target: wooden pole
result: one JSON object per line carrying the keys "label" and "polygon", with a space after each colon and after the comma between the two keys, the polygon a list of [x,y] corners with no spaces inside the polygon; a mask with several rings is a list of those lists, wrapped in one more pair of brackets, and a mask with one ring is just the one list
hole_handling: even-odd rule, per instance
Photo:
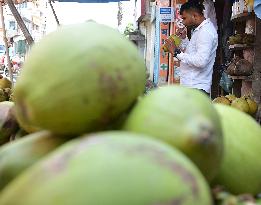
{"label": "wooden pole", "polygon": [[49,3],[51,8],[56,21],[57,25],[60,26],[60,24],[57,16],[53,6],[52,3],[52,2],[53,1],[49,0]]}
{"label": "wooden pole", "polygon": [[5,25],[4,18],[3,9],[3,5],[1,2],[0,11],[1,18],[2,24],[3,34],[3,38],[6,50],[6,56],[7,60],[8,68],[10,79],[10,80],[13,86],[13,75],[11,62],[9,54],[9,50],[8,41],[6,35]]}
{"label": "wooden pole", "polygon": [[5,2],[9,7],[20,28],[30,47],[34,42],[34,41],[26,26],[23,21],[22,18],[16,8],[14,4],[13,0],[5,0]]}

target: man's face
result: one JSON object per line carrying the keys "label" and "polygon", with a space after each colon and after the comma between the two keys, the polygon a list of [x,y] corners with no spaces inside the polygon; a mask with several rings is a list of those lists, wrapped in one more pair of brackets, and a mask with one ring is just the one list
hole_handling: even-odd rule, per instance
{"label": "man's face", "polygon": [[181,15],[183,20],[182,23],[187,27],[192,27],[196,26],[195,21],[195,17],[193,13],[194,12],[191,12],[183,11],[182,15]]}

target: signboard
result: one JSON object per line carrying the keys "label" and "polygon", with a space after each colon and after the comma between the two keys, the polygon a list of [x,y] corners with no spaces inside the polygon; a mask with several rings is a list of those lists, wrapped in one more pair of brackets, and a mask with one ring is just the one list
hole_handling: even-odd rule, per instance
{"label": "signboard", "polygon": [[159,11],[160,22],[174,22],[174,11],[173,7],[161,7],[160,6]]}
{"label": "signboard", "polygon": [[165,54],[162,49],[163,44],[164,46],[165,41],[169,35],[169,23],[167,22],[160,22],[160,14],[159,10],[163,7],[157,7],[156,17],[156,21],[155,23],[156,27],[155,42],[155,51],[154,56],[155,54],[154,71],[154,82],[158,85],[162,85],[166,84],[167,80],[168,72],[168,65],[169,63],[168,58],[168,54]]}
{"label": "signboard", "polygon": [[172,56],[167,53],[163,52],[162,47],[164,45],[165,41],[171,34],[175,34],[177,29],[181,27],[184,27],[181,16],[179,12],[181,4],[185,3],[188,0],[157,0],[156,13],[155,30],[156,28],[155,39],[155,45],[154,60],[155,58],[154,64],[153,77],[154,83],[160,86],[167,84],[179,83],[180,79],[180,62],[177,58],[173,58]]}

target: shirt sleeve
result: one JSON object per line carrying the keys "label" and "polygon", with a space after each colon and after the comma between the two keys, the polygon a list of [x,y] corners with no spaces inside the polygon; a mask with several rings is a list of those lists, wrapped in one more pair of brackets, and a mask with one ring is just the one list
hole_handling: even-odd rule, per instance
{"label": "shirt sleeve", "polygon": [[206,67],[209,62],[210,57],[213,51],[213,47],[217,40],[215,37],[206,31],[201,33],[199,38],[197,39],[196,48],[196,53],[192,53],[188,54],[189,53],[183,53],[183,52],[177,55],[177,58],[183,62],[191,66],[197,67],[198,68],[202,68]]}
{"label": "shirt sleeve", "polygon": [[187,36],[184,40],[183,38],[180,45],[180,49],[182,50],[185,50],[188,44],[189,44],[189,40]]}

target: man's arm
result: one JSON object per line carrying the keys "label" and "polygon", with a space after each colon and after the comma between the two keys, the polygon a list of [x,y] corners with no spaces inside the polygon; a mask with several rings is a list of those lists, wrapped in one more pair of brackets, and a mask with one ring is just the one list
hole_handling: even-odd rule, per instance
{"label": "man's arm", "polygon": [[183,52],[187,46],[189,42],[189,40],[187,36],[187,30],[184,26],[184,28],[181,28],[177,29],[176,34],[181,40],[181,45],[180,45],[177,47],[172,40],[169,39],[169,38],[165,40],[165,46],[166,46],[169,53],[175,54],[176,50],[179,49],[177,50],[181,49]]}
{"label": "man's arm", "polygon": [[185,39],[182,39],[181,44],[180,46],[179,46],[182,51],[185,51],[186,48],[189,43],[189,40],[187,36]]}
{"label": "man's arm", "polygon": [[215,37],[209,33],[205,31],[206,32],[202,32],[200,37],[199,38],[196,43],[197,49],[196,53],[191,53],[189,54],[185,53],[181,53],[177,55],[177,58],[183,62],[189,65],[194,66],[198,68],[203,68],[208,64],[209,60],[210,57],[213,51],[212,50],[215,42],[213,42],[218,40]]}

